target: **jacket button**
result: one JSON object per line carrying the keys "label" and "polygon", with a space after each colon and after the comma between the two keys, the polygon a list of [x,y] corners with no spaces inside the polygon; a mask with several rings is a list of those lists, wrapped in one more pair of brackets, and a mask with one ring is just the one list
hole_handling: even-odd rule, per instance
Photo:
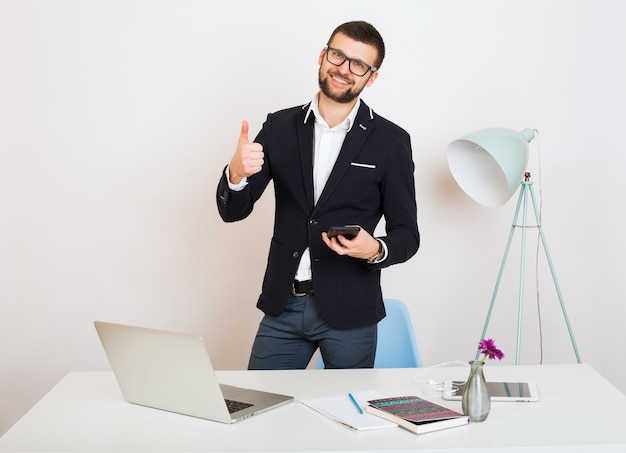
{"label": "jacket button", "polygon": [[296,251],[297,252],[293,252],[292,256],[295,260],[296,259],[300,257],[300,253]]}

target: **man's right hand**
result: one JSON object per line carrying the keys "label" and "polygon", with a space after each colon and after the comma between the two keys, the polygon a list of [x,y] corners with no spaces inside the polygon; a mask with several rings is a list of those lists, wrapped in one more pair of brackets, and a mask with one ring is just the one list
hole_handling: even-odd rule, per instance
{"label": "man's right hand", "polygon": [[229,169],[229,178],[231,183],[236,184],[240,183],[243,178],[250,176],[261,171],[264,161],[264,154],[262,145],[254,142],[250,143],[248,136],[248,123],[244,120],[242,124],[241,132],[239,138],[236,151],[230,162]]}

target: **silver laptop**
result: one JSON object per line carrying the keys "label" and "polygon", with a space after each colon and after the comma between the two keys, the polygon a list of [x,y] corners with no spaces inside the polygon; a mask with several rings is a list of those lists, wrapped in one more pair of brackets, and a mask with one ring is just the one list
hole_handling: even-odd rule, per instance
{"label": "silver laptop", "polygon": [[98,321],[94,324],[123,395],[127,402],[224,423],[233,423],[292,401],[294,397],[261,391],[219,384],[203,341],[200,336]]}

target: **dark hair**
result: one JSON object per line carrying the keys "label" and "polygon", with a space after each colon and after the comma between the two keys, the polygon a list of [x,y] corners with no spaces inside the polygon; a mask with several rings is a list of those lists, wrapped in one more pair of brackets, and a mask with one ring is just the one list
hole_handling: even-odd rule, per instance
{"label": "dark hair", "polygon": [[339,25],[333,32],[328,41],[328,45],[330,45],[333,38],[336,34],[341,33],[356,41],[375,47],[378,54],[378,58],[374,65],[379,69],[385,56],[385,46],[382,37],[375,27],[364,21],[352,21]]}

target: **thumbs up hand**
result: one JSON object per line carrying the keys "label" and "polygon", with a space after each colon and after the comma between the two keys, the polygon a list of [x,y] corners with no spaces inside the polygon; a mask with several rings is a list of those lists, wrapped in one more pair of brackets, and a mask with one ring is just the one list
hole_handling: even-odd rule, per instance
{"label": "thumbs up hand", "polygon": [[249,127],[247,121],[243,120],[236,151],[230,162],[229,169],[229,178],[231,183],[238,184],[244,178],[252,175],[261,171],[264,161],[264,154],[262,145],[254,142],[250,143],[248,136],[248,131]]}

